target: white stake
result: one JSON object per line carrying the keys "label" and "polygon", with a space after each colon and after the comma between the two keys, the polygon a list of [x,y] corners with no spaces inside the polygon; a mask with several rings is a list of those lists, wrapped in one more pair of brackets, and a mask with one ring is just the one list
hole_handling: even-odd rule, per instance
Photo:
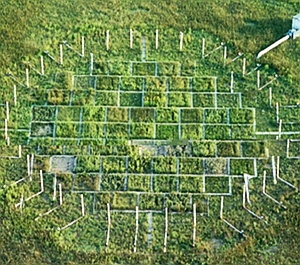
{"label": "white stake", "polygon": [[106,49],[108,52],[109,48],[109,30],[107,30],[106,33]]}
{"label": "white stake", "polygon": [[246,68],[246,59],[244,56],[243,61],[242,72],[243,78],[245,76]]}
{"label": "white stake", "polygon": [[231,77],[230,88],[232,94],[233,92],[234,82],[234,78],[233,71],[231,71]]}
{"label": "white stake", "polygon": [[278,138],[279,140],[281,136],[282,126],[282,121],[280,118],[279,123],[279,127],[278,134]]}
{"label": "white stake", "polygon": [[272,87],[269,87],[269,96],[270,108],[272,108]]}
{"label": "white stake", "polygon": [[7,137],[7,146],[10,146],[10,139],[11,138]]}
{"label": "white stake", "polygon": [[29,70],[30,69],[26,68],[26,85],[28,89],[29,87]]}
{"label": "white stake", "polygon": [[202,38],[202,58],[204,58],[205,54],[204,55],[205,49],[205,38]]}
{"label": "white stake", "polygon": [[16,107],[17,103],[17,87],[18,86],[14,85],[14,104]]}
{"label": "white stake", "polygon": [[84,57],[84,54],[85,42],[84,36],[82,36],[82,52],[81,56]]}
{"label": "white stake", "polygon": [[23,205],[24,199],[23,194],[22,193],[21,197],[19,205],[20,205],[20,210],[22,214]]}
{"label": "white stake", "polygon": [[31,167],[30,174],[31,176],[33,173],[33,169],[34,165],[33,167],[34,163],[34,154],[32,154],[31,157],[31,162],[30,169]]}
{"label": "white stake", "polygon": [[136,206],[136,228],[134,242],[134,253],[136,252],[137,244],[138,230],[138,216],[139,218],[138,211],[138,206]]}
{"label": "white stake", "polygon": [[8,122],[9,120],[9,103],[10,102],[6,101],[6,118]]}
{"label": "white stake", "polygon": [[18,155],[20,159],[22,155],[22,147],[20,144],[18,147]]}
{"label": "white stake", "polygon": [[195,247],[196,237],[196,204],[193,204],[193,247]]}
{"label": "white stake", "polygon": [[107,203],[107,207],[108,221],[108,228],[107,232],[106,245],[106,252],[108,249],[109,244],[110,230],[111,223],[110,210],[110,205],[111,204]]}
{"label": "white stake", "polygon": [[287,159],[289,156],[289,151],[290,139],[287,139],[287,144],[286,155]]}
{"label": "white stake", "polygon": [[183,32],[180,32],[180,51],[182,51],[183,45]]}
{"label": "white stake", "polygon": [[165,211],[165,228],[164,243],[164,247],[163,252],[165,253],[167,249],[167,242],[168,226],[168,209],[166,206]]}
{"label": "white stake", "polygon": [[[27,154],[27,168],[28,176],[32,175],[29,173],[31,172],[30,169],[30,156],[31,155]],[[31,179],[30,180],[31,182]]]}
{"label": "white stake", "polygon": [[60,46],[60,64],[63,65],[63,47],[61,43]]}
{"label": "white stake", "polygon": [[59,205],[62,205],[63,204],[62,193],[62,185],[63,184],[59,183],[59,197],[60,195],[59,201]]}
{"label": "white stake", "polygon": [[279,106],[277,101],[276,103],[276,121],[278,124],[279,120]]}
{"label": "white stake", "polygon": [[56,191],[57,181],[57,177],[55,173],[53,180],[53,201],[57,200],[56,199]]}
{"label": "white stake", "polygon": [[272,161],[272,165],[273,179],[274,184],[277,184],[276,173],[275,159],[274,156],[271,157]]}
{"label": "white stake", "polygon": [[93,65],[94,61],[93,54],[92,52],[90,55],[90,75],[94,74],[93,73]]}
{"label": "white stake", "polygon": [[260,86],[260,70],[257,70],[257,87],[259,90]]}
{"label": "white stake", "polygon": [[279,176],[280,170],[280,156],[277,156],[277,175],[276,173],[277,177],[277,178],[281,177]]}
{"label": "white stake", "polygon": [[41,74],[44,75],[44,62],[42,54],[40,57],[41,65]]}
{"label": "white stake", "polygon": [[130,29],[130,49],[134,48],[133,47],[133,31],[134,30]]}
{"label": "white stake", "polygon": [[156,29],[155,43],[156,51],[158,48],[158,29]]}
{"label": "white stake", "polygon": [[224,196],[221,196],[220,212],[220,219],[224,220],[223,219],[223,208],[224,200]]}
{"label": "white stake", "polygon": [[226,65],[227,51],[227,46],[224,46],[224,67]]}
{"label": "white stake", "polygon": [[82,213],[82,217],[86,216],[85,215],[84,201],[84,198],[82,193],[81,196],[81,201]]}
{"label": "white stake", "polygon": [[8,135],[8,122],[6,118],[5,120],[5,139],[7,139]]}
{"label": "white stake", "polygon": [[43,174],[42,170],[40,170],[40,174],[41,188],[41,193],[44,192],[44,187],[43,178]]}

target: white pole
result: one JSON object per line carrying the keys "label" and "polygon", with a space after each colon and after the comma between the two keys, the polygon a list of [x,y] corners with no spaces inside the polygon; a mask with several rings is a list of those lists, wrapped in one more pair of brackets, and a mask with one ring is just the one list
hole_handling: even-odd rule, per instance
{"label": "white pole", "polygon": [[82,193],[81,196],[81,200],[82,214],[83,218],[85,215],[84,202],[84,198]]}
{"label": "white pole", "polygon": [[246,184],[244,184],[243,187],[243,197],[242,201],[243,199],[243,204],[242,204],[245,209],[245,205],[246,199],[245,200],[246,189]]}
{"label": "white pole", "polygon": [[110,213],[110,205],[111,204],[107,203],[107,207],[108,221],[108,228],[107,232],[106,245],[106,251],[107,251],[109,243],[110,231],[111,222]]}
{"label": "white pole", "polygon": [[22,155],[22,147],[20,144],[18,147],[18,153],[20,159]]}
{"label": "white pole", "polygon": [[202,38],[202,58],[204,58],[205,46],[205,38]]}
{"label": "white pole", "polygon": [[130,49],[134,48],[133,47],[133,31],[134,30],[130,29]]}
{"label": "white pole", "polygon": [[158,29],[156,29],[155,43],[156,51],[158,48]]}
{"label": "white pole", "polygon": [[282,124],[282,120],[280,119],[279,121],[279,125],[278,138],[282,137],[281,136]]}
{"label": "white pole", "polygon": [[242,72],[243,78],[245,76],[246,68],[246,59],[244,56],[243,61]]}
{"label": "white pole", "polygon": [[182,51],[183,45],[183,32],[180,32],[180,51]]}
{"label": "white pole", "polygon": [[109,48],[109,30],[107,30],[106,33],[106,49],[108,52]]}
{"label": "white pole", "polygon": [[43,175],[42,170],[40,170],[40,174],[41,188],[41,193],[44,192],[44,186],[43,179]]}
{"label": "white pole", "polygon": [[29,177],[30,175],[30,156],[31,155],[27,154],[27,171]]}
{"label": "white pole", "polygon": [[273,179],[274,184],[277,184],[276,173],[275,160],[274,156],[271,157],[272,161],[272,165]]}
{"label": "white pole", "polygon": [[11,145],[10,144],[10,139],[11,138],[7,137],[7,146]]}
{"label": "white pole", "polygon": [[165,253],[167,249],[167,241],[168,225],[168,209],[166,206],[165,211],[165,230],[164,243],[164,247],[163,252]]}
{"label": "white pole", "polygon": [[8,122],[9,120],[9,103],[10,102],[6,101],[6,118]]}
{"label": "white pole", "polygon": [[289,155],[289,151],[290,139],[287,139],[287,145],[286,156],[288,159]]}
{"label": "white pole", "polygon": [[279,106],[277,101],[276,103],[276,121],[278,124],[279,120]]}
{"label": "white pole", "polygon": [[31,171],[30,172],[32,173],[30,173],[32,176],[33,172],[34,158],[34,154],[32,154],[31,157],[31,164],[30,168],[31,166]]}
{"label": "white pole", "polygon": [[196,204],[193,204],[193,247],[195,247],[196,237]]}
{"label": "white pole", "polygon": [[136,229],[135,233],[134,246],[134,254],[136,251],[137,243],[138,229],[138,216],[139,218],[138,211],[138,206],[136,206]]}
{"label": "white pole", "polygon": [[18,86],[14,85],[14,104],[16,107],[17,103],[17,87]]}
{"label": "white pole", "polygon": [[257,87],[259,90],[260,86],[260,72],[261,71],[257,70]]}
{"label": "white pole", "polygon": [[60,64],[63,65],[63,47],[61,43],[60,46]]}
{"label": "white pole", "polygon": [[90,75],[94,74],[93,73],[93,64],[94,62],[93,53],[90,53]]}
{"label": "white pole", "polygon": [[272,108],[272,87],[270,87],[269,90],[269,96],[270,108]]}
{"label": "white pole", "polygon": [[6,118],[5,120],[5,139],[7,139],[8,135],[8,122]]}
{"label": "white pole", "polygon": [[233,92],[234,82],[234,78],[233,71],[231,71],[231,77],[230,88],[232,94]]}
{"label": "white pole", "polygon": [[85,42],[84,36],[82,36],[82,57],[84,57],[84,54]]}
{"label": "white pole", "polygon": [[40,57],[41,65],[41,74],[44,75],[44,62],[42,54]]}
{"label": "white pole", "polygon": [[279,178],[280,168],[280,156],[277,156],[277,178]]}
{"label": "white pole", "polygon": [[20,203],[20,210],[22,214],[22,212],[23,205],[24,199],[23,194],[22,193],[21,197],[19,205]]}
{"label": "white pole", "polygon": [[26,68],[26,85],[28,89],[29,87],[29,70],[30,69]]}
{"label": "white pole", "polygon": [[56,200],[56,191],[57,181],[57,177],[55,173],[53,180],[53,201]]}
{"label": "white pole", "polygon": [[224,196],[221,196],[221,200],[220,211],[220,219],[224,220],[223,219],[223,208],[224,200]]}
{"label": "white pole", "polygon": [[62,195],[62,185],[63,184],[59,183],[59,194],[60,198],[59,203],[61,206],[63,202]]}
{"label": "white pole", "polygon": [[227,50],[227,46],[224,46],[224,66],[226,66]]}

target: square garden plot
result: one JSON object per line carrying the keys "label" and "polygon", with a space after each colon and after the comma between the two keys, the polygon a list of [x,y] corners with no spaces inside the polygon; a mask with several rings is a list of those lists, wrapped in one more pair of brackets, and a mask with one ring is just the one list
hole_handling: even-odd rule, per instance
{"label": "square garden plot", "polygon": [[76,172],[99,172],[100,168],[100,157],[98,156],[78,156],[77,159],[76,168]]}
{"label": "square garden plot", "polygon": [[[204,168],[205,174],[216,175],[228,174],[228,159],[222,158],[206,158],[204,164]],[[232,173],[231,171],[230,173]]]}
{"label": "square garden plot", "polygon": [[250,125],[232,125],[231,128],[231,138],[237,140],[243,140],[241,139],[247,140],[254,139],[255,136],[254,131],[254,126]]}
{"label": "square garden plot", "polygon": [[207,177],[206,175],[205,180],[205,193],[210,193],[215,194],[220,193],[224,194],[229,193],[230,189],[229,184],[230,186],[229,177],[227,176],[222,177],[224,176],[219,177],[211,176]]}
{"label": "square garden plot", "polygon": [[161,93],[162,92],[145,92],[144,97],[144,106],[149,107],[165,107],[167,103],[167,99],[166,95]]}
{"label": "square garden plot", "polygon": [[131,123],[130,138],[131,139],[153,139],[154,137],[155,128],[155,124],[139,123],[133,123],[132,125]]}
{"label": "square garden plot", "polygon": [[230,159],[230,174],[233,175],[242,175],[245,173],[247,174],[254,175],[254,160],[252,159]]}
{"label": "square garden plot", "polygon": [[73,88],[79,89],[83,89],[94,88],[96,87],[96,81],[97,77],[95,76],[74,76],[74,84]]}
{"label": "square garden plot", "polygon": [[205,139],[218,140],[229,140],[230,138],[230,126],[224,125],[205,125],[204,130],[205,128]]}
{"label": "square garden plot", "polygon": [[197,158],[180,158],[179,161],[179,170],[180,174],[193,174],[202,175],[203,173],[203,159]]}
{"label": "square garden plot", "polygon": [[161,175],[157,175],[153,177],[153,191],[156,192],[163,192],[161,193],[168,192],[176,192],[177,190],[178,177],[173,176]]}
{"label": "square garden plot", "polygon": [[206,109],[204,110],[205,116],[205,123],[223,123],[225,124],[229,122],[228,111],[225,109]]}
{"label": "square garden plot", "polygon": [[238,142],[217,142],[217,151],[218,157],[237,157],[241,156],[240,143]]}
{"label": "square garden plot", "polygon": [[145,78],[145,88],[147,92],[162,92],[160,93],[166,92],[167,86],[167,78],[165,77],[153,77],[148,76],[146,77]]}
{"label": "square garden plot", "polygon": [[202,125],[192,124],[184,124],[182,125],[181,126],[181,139],[185,139],[189,140],[193,139],[194,140],[203,139],[203,127]]}
{"label": "square garden plot", "polygon": [[203,191],[203,176],[199,176],[180,176],[179,184],[180,183],[179,191],[183,193],[202,193]]}
{"label": "square garden plot", "polygon": [[56,137],[67,138],[77,138],[79,135],[79,129],[80,125],[77,123],[57,123],[56,125],[56,129],[55,133]]}
{"label": "square garden plot", "polygon": [[206,157],[214,157],[216,152],[216,144],[215,142],[207,141],[202,141],[198,142],[194,141],[196,142],[192,142],[192,154],[193,156]]}
{"label": "square garden plot", "polygon": [[158,68],[158,75],[161,76],[178,76],[180,73],[180,63],[178,62],[157,62]]}
{"label": "square garden plot", "polygon": [[107,138],[116,139],[129,139],[129,126],[128,124],[114,123],[107,123],[106,126],[106,136]]}
{"label": "square garden plot", "polygon": [[156,111],[156,122],[159,123],[178,123],[178,109],[174,108],[157,108]]}
{"label": "square garden plot", "polygon": [[167,103],[169,107],[191,107],[191,96],[193,96],[189,93],[184,92],[182,93],[177,92],[167,93],[167,99],[168,97]]}
{"label": "square garden plot", "polygon": [[100,138],[100,139],[104,137],[104,125],[101,123],[82,123],[81,138]]}
{"label": "square garden plot", "polygon": [[102,174],[101,179],[100,191],[106,191],[110,192],[115,191],[124,191],[125,189],[125,182],[126,176],[121,174]]}
{"label": "square garden plot", "polygon": [[203,121],[203,109],[201,108],[192,108],[188,109],[181,109],[180,114],[181,112],[181,122],[184,123],[202,123]]}
{"label": "square garden plot", "polygon": [[193,96],[193,106],[196,107],[214,107],[215,105],[215,95],[213,94],[198,93],[194,93]]}
{"label": "square garden plot", "polygon": [[70,103],[70,95],[71,91],[67,90],[51,89],[48,91],[47,101],[49,105],[69,105]]}
{"label": "square garden plot", "polygon": [[96,85],[96,89],[99,90],[112,90],[117,91],[119,87],[120,82],[120,78],[119,77],[105,76],[98,76],[97,78]]}
{"label": "square garden plot", "polygon": [[163,139],[167,140],[172,139],[179,139],[178,129],[178,125],[171,125],[157,124],[156,127],[156,139]]}
{"label": "square garden plot", "polygon": [[175,91],[180,92],[178,91],[190,92],[191,90],[191,78],[187,77],[170,77],[169,81],[170,87],[169,86],[169,91]]}
{"label": "square garden plot", "polygon": [[126,167],[126,158],[124,157],[102,157],[102,172],[105,173],[124,173],[129,169],[127,168]]}
{"label": "square garden plot", "polygon": [[54,121],[55,119],[56,107],[40,106],[34,106],[33,109],[33,121]]}
{"label": "square garden plot", "polygon": [[217,96],[217,106],[220,107],[234,108],[241,107],[241,104],[239,94],[229,93],[218,93]]}
{"label": "square garden plot", "polygon": [[254,111],[256,110],[250,109],[230,109],[230,123],[233,124],[253,124],[254,120]]}
{"label": "square garden plot", "polygon": [[85,121],[96,121],[101,122],[99,121],[104,121],[105,119],[106,108],[104,107],[95,107],[85,106],[83,109],[83,113],[82,120]]}
{"label": "square garden plot", "polygon": [[120,95],[120,105],[123,106],[131,106],[142,107],[143,103],[143,94],[140,92],[121,92]]}
{"label": "square garden plot", "polygon": [[150,192],[150,175],[130,175],[128,178],[128,189],[129,191],[146,192]]}
{"label": "square garden plot", "polygon": [[177,170],[177,164],[176,160],[178,160],[174,157],[154,157],[153,160],[153,171],[154,173],[171,174],[176,174]]}
{"label": "square garden plot", "polygon": [[57,121],[75,121],[79,122],[80,120],[81,107],[74,107],[66,106],[64,107],[58,107],[58,110]]}
{"label": "square garden plot", "polygon": [[143,77],[121,77],[121,90],[124,91],[142,91],[145,83],[146,83],[145,78]]}
{"label": "square garden plot", "polygon": [[158,211],[163,209],[164,203],[164,195],[160,194],[153,194],[149,193],[147,194],[140,194],[139,207],[140,210],[156,210]]}
{"label": "square garden plot", "polygon": [[146,76],[150,75],[154,76],[155,75],[156,63],[150,62],[152,63],[142,62],[132,62],[132,75],[141,76]]}
{"label": "square garden plot", "polygon": [[194,77],[192,80],[192,91],[195,92],[215,92],[216,88],[215,87],[215,79],[210,77]]}
{"label": "square garden plot", "polygon": [[128,122],[129,120],[129,109],[127,108],[120,108],[114,107],[111,107],[107,108],[107,121],[110,122]]}
{"label": "square garden plot", "polygon": [[95,105],[98,106],[117,106],[118,104],[118,92],[114,91],[97,91],[95,97]]}
{"label": "square garden plot", "polygon": [[[136,157],[129,157],[128,166],[128,172],[131,173],[143,173],[147,174],[151,173],[151,158],[148,156],[140,156]],[[145,150],[145,154],[147,151],[149,150]],[[139,177],[141,176],[137,176],[137,178]]]}
{"label": "square garden plot", "polygon": [[154,122],[154,109],[152,108],[132,108],[131,111],[131,121],[134,122],[148,122],[146,123]]}
{"label": "square garden plot", "polygon": [[250,141],[248,142],[242,142],[242,146],[243,156],[246,157],[262,157],[266,156],[265,149],[266,151],[266,142]]}
{"label": "square garden plot", "polygon": [[122,75],[129,76],[130,74],[130,62],[126,61],[127,62],[117,61],[110,61],[108,62],[108,66],[109,74],[112,75]]}
{"label": "square garden plot", "polygon": [[99,190],[100,180],[100,175],[98,174],[92,174],[84,173],[82,174],[77,174],[74,178],[73,189],[76,191],[97,191]]}
{"label": "square garden plot", "polygon": [[81,90],[75,90],[71,93],[73,93],[72,98],[72,105],[78,106],[87,105],[94,105],[96,92],[92,87],[91,89]]}

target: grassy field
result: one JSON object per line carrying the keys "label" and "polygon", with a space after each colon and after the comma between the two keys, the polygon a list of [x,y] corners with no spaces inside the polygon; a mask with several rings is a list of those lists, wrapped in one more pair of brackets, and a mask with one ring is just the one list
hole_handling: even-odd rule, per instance
{"label": "grassy field", "polygon": [[[300,58],[299,40],[285,42],[258,61],[254,60],[259,51],[284,35],[291,27],[292,16],[297,14],[300,4],[296,1],[202,1],[113,1],[86,2],[81,0],[40,2],[31,0],[12,1],[11,3],[0,1],[0,104],[0,118],[4,125],[6,100],[10,105],[9,133],[11,146],[7,147],[4,130],[1,130],[1,155],[18,154],[18,145],[22,145],[22,157],[0,158],[0,186],[8,185],[27,175],[26,155],[35,154],[33,184],[26,179],[24,183],[0,190],[0,264],[243,264],[299,264],[299,194],[281,182],[276,186],[268,179],[268,192],[280,199],[288,209],[272,204],[261,193],[262,172],[272,175],[271,156],[281,156],[281,176],[297,187],[299,167],[299,143],[285,140],[300,137],[296,134],[289,136],[284,132],[299,132],[299,112],[296,107],[300,102],[298,66]],[[44,57],[47,77],[41,77],[30,70],[30,88],[18,86],[18,104],[13,106],[13,81],[4,74],[9,72],[25,85],[25,65],[29,60],[38,70],[40,56],[49,51],[55,58],[59,58],[59,43],[65,39],[80,52],[81,36],[86,38],[86,56],[82,58],[65,49],[63,67]],[[276,73],[280,77],[272,83],[273,101],[269,103],[269,89],[257,91],[255,70],[250,76],[241,76],[241,58],[224,67],[222,49],[215,52],[206,60],[201,59],[201,39],[206,38],[207,52],[213,50],[223,41],[228,48],[227,63],[241,51],[247,60],[247,71],[251,71],[257,63],[261,63],[261,85],[271,81]],[[269,226],[251,216],[242,209],[241,201],[243,180],[222,175],[242,176],[244,172],[254,174],[256,162],[259,177],[251,184],[252,210],[266,216]],[[51,200],[53,185],[53,173],[62,165],[66,167],[73,163],[73,155],[76,159],[75,175],[71,168],[57,174],[58,181],[63,185],[65,207],[39,221],[33,221],[40,213],[58,205]],[[227,182],[232,180],[232,195],[225,197],[224,215],[248,236],[246,240],[219,219],[220,197],[202,195],[208,193],[228,193]],[[142,139],[161,141],[162,156],[142,155],[138,145],[128,145],[128,141],[137,142]],[[39,191],[39,169],[44,171],[45,194],[25,204],[22,214],[14,208],[22,193],[27,197]],[[197,204],[197,211],[205,214],[198,217],[196,246],[191,248],[191,201]],[[121,213],[122,209],[134,211],[137,201],[141,209],[137,253],[132,253],[135,225],[134,213]],[[61,232],[56,230],[80,215],[79,191],[84,193],[87,215],[75,225]],[[256,132],[278,131],[275,102],[280,103],[280,117],[283,121],[281,140],[275,140],[276,135],[256,135]],[[110,248],[105,252],[107,202],[113,208]],[[164,228],[164,207],[177,214],[170,214],[167,252],[163,254]],[[149,247],[148,210],[153,210],[153,244]],[[143,35],[147,41],[146,63],[141,61]],[[93,76],[89,74],[89,52],[94,54],[95,60]],[[129,49],[129,28],[134,30],[133,49]],[[105,42],[106,30],[110,31],[110,49],[106,51]],[[179,51],[179,31],[184,33],[183,52]],[[159,50],[155,49],[155,29],[159,30]],[[230,91],[230,71],[234,72],[234,91]],[[69,156],[62,162],[50,160],[63,155]],[[201,177],[206,174],[215,176],[206,178],[205,188]],[[285,153],[290,142],[288,158]],[[296,106],[290,109],[286,105]]]}

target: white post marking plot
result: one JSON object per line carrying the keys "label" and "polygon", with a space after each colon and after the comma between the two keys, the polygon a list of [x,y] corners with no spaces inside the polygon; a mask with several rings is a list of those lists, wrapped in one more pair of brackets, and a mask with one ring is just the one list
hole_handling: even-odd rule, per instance
{"label": "white post marking plot", "polygon": [[283,203],[278,201],[272,197],[268,194],[266,192],[266,171],[264,171],[263,180],[263,194],[274,202],[279,205],[285,209],[287,209],[283,204]]}
{"label": "white post marking plot", "polygon": [[168,209],[166,206],[165,211],[165,230],[164,241],[164,245],[163,252],[165,253],[167,249],[167,242],[168,226]]}
{"label": "white post marking plot", "polygon": [[180,32],[180,37],[179,35],[180,39],[180,48],[179,46],[180,50],[181,51],[182,51],[183,45],[183,32]]}
{"label": "white post marking plot", "polygon": [[81,198],[81,209],[82,215],[78,218],[74,220],[68,224],[61,228],[59,227],[58,226],[57,230],[61,231],[73,225],[73,224],[77,222],[85,216],[84,203],[84,199],[83,194],[80,194]]}
{"label": "white post marking plot", "polygon": [[14,104],[16,107],[17,103],[17,87],[14,83]]}
{"label": "white post marking plot", "polygon": [[250,205],[251,204],[250,200],[249,187],[249,180],[252,178],[254,178],[254,176],[244,173],[245,191],[246,189],[247,201]]}
{"label": "white post marking plot", "polygon": [[8,122],[9,120],[9,103],[10,102],[6,101],[6,118]]}
{"label": "white post marking plot", "polygon": [[196,204],[193,204],[193,247],[195,247],[196,241]]}
{"label": "white post marking plot", "polygon": [[205,38],[202,38],[202,58],[206,57],[205,56]]}
{"label": "white post marking plot", "polygon": [[158,43],[159,39],[158,40],[159,36],[158,33],[158,29],[156,29],[155,36],[155,47],[157,51],[158,47]]}
{"label": "white post marking plot", "polygon": [[90,53],[90,75],[94,74],[93,73],[93,69],[94,59],[93,53]]}
{"label": "white post marking plot", "polygon": [[139,216],[138,211],[138,206],[136,206],[136,227],[134,241],[134,254],[136,251],[137,245],[138,229],[138,224],[139,226],[138,220]]}
{"label": "white post marking plot", "polygon": [[63,184],[59,183],[59,205],[42,214],[41,212],[38,217],[35,218],[35,222],[36,221],[40,218],[46,215],[48,215],[57,209],[62,206],[63,202],[62,195],[62,185]]}
{"label": "white post marking plot", "polygon": [[275,159],[274,156],[271,157],[272,161],[272,168],[273,180],[274,184],[277,184],[276,173]]}
{"label": "white post marking plot", "polygon": [[266,224],[268,224],[267,221],[265,221],[263,216],[259,216],[246,207],[246,185],[243,185],[243,208],[252,215],[260,220],[261,220]]}
{"label": "white post marking plot", "polygon": [[42,55],[40,56],[41,70],[41,74],[44,75],[44,60]]}
{"label": "white post marking plot", "polygon": [[108,29],[106,32],[106,49],[108,52],[109,48],[109,42],[110,38],[109,31]]}
{"label": "white post marking plot", "polygon": [[28,89],[29,87],[29,70],[30,69],[26,68],[26,85]]}
{"label": "white post marking plot", "polygon": [[246,68],[246,59],[244,56],[243,60],[242,71],[242,76],[244,77],[245,76]]}
{"label": "white post marking plot", "polygon": [[238,229],[229,222],[223,218],[223,210],[224,200],[224,196],[221,196],[220,214],[220,219],[223,221],[229,226],[244,237],[247,238],[247,236],[245,235],[243,230],[240,230]]}
{"label": "white post marking plot", "polygon": [[133,47],[133,31],[134,30],[130,29],[130,49],[134,48]]}
{"label": "white post marking plot", "polygon": [[106,251],[108,251],[109,242],[110,234],[111,221],[110,210],[110,205],[111,204],[107,203],[107,207],[108,221],[107,233],[106,242]]}
{"label": "white post marking plot", "polygon": [[[42,170],[40,170],[40,191],[25,199],[24,201],[28,201],[37,196],[38,196],[44,192],[44,189],[43,176]],[[20,203],[18,203],[14,205],[16,206],[14,207],[19,207],[20,205]]]}
{"label": "white post marking plot", "polygon": [[82,43],[81,41],[82,47],[82,51],[81,56],[84,57],[85,45],[85,39],[83,35],[82,37]]}
{"label": "white post marking plot", "polygon": [[284,183],[292,188],[293,188],[297,191],[295,192],[298,192],[298,188],[294,186],[294,185],[289,182],[285,180],[280,177],[280,156],[277,156],[277,179]]}

